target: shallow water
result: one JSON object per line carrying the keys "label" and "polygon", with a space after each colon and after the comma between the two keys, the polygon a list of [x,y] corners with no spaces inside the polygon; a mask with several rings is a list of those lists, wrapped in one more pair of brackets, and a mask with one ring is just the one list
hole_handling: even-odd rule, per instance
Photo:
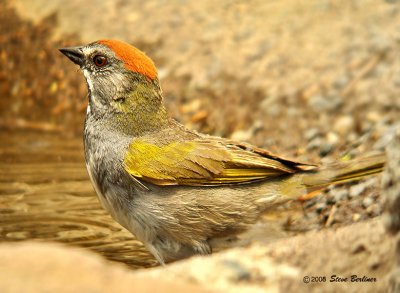
{"label": "shallow water", "polygon": [[137,240],[110,217],[107,212],[103,210],[98,201],[87,175],[83,157],[82,143],[80,139],[60,137],[53,135],[40,133],[12,132],[0,132],[0,242],[31,240],[59,242],[74,246],[85,247],[101,254],[111,260],[123,262],[134,268],[155,265],[154,259]]}

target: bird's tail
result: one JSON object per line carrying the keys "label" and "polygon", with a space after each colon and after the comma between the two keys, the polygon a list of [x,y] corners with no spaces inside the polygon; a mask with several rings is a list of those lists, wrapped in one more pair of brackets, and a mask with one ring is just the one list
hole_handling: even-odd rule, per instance
{"label": "bird's tail", "polygon": [[372,155],[344,162],[334,164],[323,167],[314,171],[310,171],[296,174],[285,180],[284,184],[281,184],[281,193],[292,198],[309,199],[328,186],[334,184],[357,180],[367,176],[379,173],[383,170],[386,160],[385,154],[381,153],[380,154]]}

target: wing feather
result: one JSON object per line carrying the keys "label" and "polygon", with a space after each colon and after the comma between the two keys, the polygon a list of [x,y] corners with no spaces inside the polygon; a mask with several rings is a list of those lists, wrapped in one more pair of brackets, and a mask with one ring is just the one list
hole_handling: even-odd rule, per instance
{"label": "wing feather", "polygon": [[161,145],[157,145],[143,139],[138,139],[132,142],[125,157],[125,169],[132,176],[157,185],[175,185],[210,186],[228,184],[241,184],[270,178],[285,174],[289,174],[301,170],[303,165],[308,166],[285,159],[280,160],[277,156],[272,155],[265,150],[265,153],[227,141],[200,138],[192,140],[176,142]]}

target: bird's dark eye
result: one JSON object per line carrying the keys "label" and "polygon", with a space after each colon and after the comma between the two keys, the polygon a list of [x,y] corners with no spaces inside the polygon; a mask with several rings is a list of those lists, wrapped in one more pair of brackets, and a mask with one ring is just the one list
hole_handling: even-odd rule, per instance
{"label": "bird's dark eye", "polygon": [[106,65],[107,63],[107,58],[101,55],[95,55],[93,58],[93,60],[94,64],[98,67],[102,67]]}

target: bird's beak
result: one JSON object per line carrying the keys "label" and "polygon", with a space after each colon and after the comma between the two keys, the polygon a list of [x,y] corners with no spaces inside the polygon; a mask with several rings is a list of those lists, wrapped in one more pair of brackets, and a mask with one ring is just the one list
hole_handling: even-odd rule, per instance
{"label": "bird's beak", "polygon": [[69,58],[71,61],[80,66],[82,66],[84,62],[84,55],[82,50],[81,47],[68,47],[66,48],[60,48],[59,51]]}

